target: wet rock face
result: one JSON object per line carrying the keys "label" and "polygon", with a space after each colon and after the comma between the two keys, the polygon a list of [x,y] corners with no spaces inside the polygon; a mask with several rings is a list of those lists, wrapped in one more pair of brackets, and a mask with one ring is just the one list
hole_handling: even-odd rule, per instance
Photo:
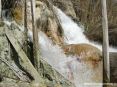
{"label": "wet rock face", "polygon": [[102,61],[102,55],[100,50],[93,46],[86,44],[73,44],[69,45],[65,45],[63,48],[66,55],[71,55],[76,56],[79,58],[76,60],[83,62],[89,62],[92,66],[96,67],[95,66],[99,64],[100,61]]}
{"label": "wet rock face", "polygon": [[[78,74],[81,76],[85,76],[85,77],[81,77],[84,79],[83,81],[87,80],[83,78],[86,78],[86,76],[84,75],[88,72],[91,74],[92,73],[91,77],[90,74],[88,78],[87,76],[87,79],[91,80],[90,81],[95,83],[96,82],[100,82],[98,83],[102,82],[102,76],[103,78],[102,73],[103,68],[102,61],[102,55],[100,50],[93,46],[86,44],[72,44],[70,45],[66,45],[63,47],[64,51],[67,56],[72,56],[70,55],[75,56],[76,56],[77,60],[76,58],[76,61],[81,64],[84,64],[82,65],[78,67],[77,67],[81,73]],[[69,67],[69,64],[72,62],[69,62],[68,65]],[[82,67],[80,70],[79,67]],[[85,70],[86,68],[86,72]]]}
{"label": "wet rock face", "polygon": [[[36,26],[39,31],[41,30],[42,31],[46,33],[48,37],[54,41],[52,42],[56,44],[60,44],[64,41],[62,41],[62,36],[60,36],[61,34],[60,30],[60,26],[58,24],[56,19],[54,15],[55,15],[52,10],[48,5],[47,3],[39,1],[36,1],[36,8],[35,10],[36,14],[35,12],[36,18]],[[16,22],[17,23],[20,25],[23,24],[24,19],[23,10],[24,12],[24,7],[19,7],[19,5],[15,7],[16,8],[12,10],[13,16],[14,14],[13,18]],[[32,30],[32,23],[31,10],[31,6],[30,2],[27,2],[27,17],[28,29],[31,30]]]}
{"label": "wet rock face", "polygon": [[[101,0],[70,0],[52,0],[54,5],[61,9],[69,16],[71,16],[75,21],[79,20],[85,27],[86,30],[85,33],[90,40],[97,41],[101,43],[102,43],[103,40],[102,35],[102,19],[101,21],[102,15],[101,4]],[[117,26],[117,14],[116,16],[117,9],[116,11],[117,5],[116,0],[107,0],[108,10],[109,29],[109,36],[110,44],[116,46],[117,46],[117,40],[116,35],[117,37],[117,30],[116,32]],[[41,15],[43,21],[44,20],[45,25],[48,25],[48,19],[47,21],[48,16],[49,16],[53,17],[51,16],[53,15],[48,6],[46,0],[43,1],[43,0],[37,1],[39,0],[37,0],[36,5],[38,10],[39,10],[38,8],[40,8],[42,12],[43,11]],[[12,14],[14,15],[14,20],[18,23],[20,24],[23,17],[23,14],[22,16],[23,9],[21,9],[21,4],[15,6],[20,6],[20,10],[19,7],[15,7],[15,8],[16,9],[12,10]],[[6,9],[11,8],[14,6],[14,5],[6,3],[6,6],[2,8]],[[43,4],[37,3],[41,1],[42,3]],[[45,30],[47,30],[47,27],[45,27]],[[56,27],[56,24],[54,24],[55,26],[53,27]],[[5,1],[9,1],[11,0],[7,0]],[[13,3],[15,3],[14,0],[13,1]],[[48,9],[48,11],[44,11],[46,10]],[[20,2],[21,1],[17,2],[20,3]],[[57,41],[59,41],[58,39]],[[39,15],[38,16],[39,18]]]}
{"label": "wet rock face", "polygon": [[[61,9],[69,16],[75,20],[76,22],[79,21],[84,25],[86,30],[85,33],[87,37],[91,40],[100,42],[101,44],[103,40],[102,35],[102,25],[101,18],[102,18],[101,4],[100,0],[95,1],[93,0],[66,0],[52,0],[54,5]],[[53,14],[51,10],[46,1],[39,1],[37,0],[36,3],[36,16],[38,23],[37,22],[38,28],[41,24],[41,28],[48,33],[47,31],[50,31],[50,30],[52,26],[52,30],[53,30],[54,27],[54,31],[51,32],[55,32],[54,33],[58,32],[59,27],[55,21]],[[117,26],[117,21],[116,10],[117,3],[113,3],[116,2],[113,0],[112,1],[108,1],[108,11],[109,29],[109,34],[110,44],[116,46],[117,46],[117,37],[116,39],[117,34],[116,30]],[[13,11],[15,21],[20,24],[23,17],[22,13],[21,13],[23,9],[19,9],[19,7],[16,7]],[[57,37],[57,33],[56,35],[50,35],[50,32],[49,33],[49,37],[51,37],[55,39],[55,41],[53,41],[58,43],[60,41],[61,43],[61,38]],[[50,23],[51,20],[51,25],[47,23]],[[28,26],[31,27],[31,24]]]}
{"label": "wet rock face", "polygon": [[54,43],[57,44],[61,44],[62,43],[62,39],[61,41],[62,37],[60,35],[59,29],[60,31],[59,26],[57,22],[57,19],[55,18],[55,14],[51,8],[46,5],[48,4],[38,1],[36,3],[36,13],[37,17],[36,15],[37,22],[36,20],[37,27],[39,30],[40,32],[40,30],[46,33],[47,36],[50,37],[51,41],[52,39]]}

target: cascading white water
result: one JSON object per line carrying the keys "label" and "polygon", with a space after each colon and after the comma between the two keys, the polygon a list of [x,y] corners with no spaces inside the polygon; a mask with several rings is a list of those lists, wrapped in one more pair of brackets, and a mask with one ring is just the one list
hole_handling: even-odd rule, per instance
{"label": "cascading white water", "polygon": [[[101,45],[96,43],[97,42],[92,42],[88,40],[88,38],[84,35],[83,31],[85,30],[83,29],[82,28],[77,25],[79,24],[77,24],[69,17],[63,12],[59,9],[55,7],[58,17],[59,18],[64,31],[65,42],[68,44],[74,44],[85,43],[90,44],[100,49],[101,50],[102,50],[102,46]],[[117,49],[115,49],[111,47],[109,49],[110,52],[117,52]]]}
{"label": "cascading white water", "polygon": [[[103,77],[102,76],[102,69],[101,64],[94,70],[91,68],[86,64],[82,62],[75,60],[78,58],[74,56],[67,56],[65,55],[63,50],[57,45],[53,45],[52,42],[44,33],[40,32],[39,35],[39,42],[41,53],[41,54],[46,61],[51,65],[66,78],[73,82],[76,86],[77,87],[94,87],[90,85],[88,86],[89,85],[84,85],[84,83],[95,83],[96,81],[95,79],[91,79],[95,76]],[[32,41],[32,33],[33,32],[29,31],[29,36],[31,39]],[[95,85],[95,87],[101,87],[103,86]],[[98,81],[96,82],[102,82],[102,80]]]}
{"label": "cascading white water", "polygon": [[[89,83],[102,82],[102,79],[99,80],[101,81],[97,81],[94,79],[91,78],[96,76],[98,77],[102,77],[102,67],[100,62],[100,65],[95,69],[93,69],[86,64],[82,62],[75,60],[78,58],[74,56],[67,56],[65,55],[63,50],[57,45],[53,45],[52,42],[44,33],[40,32],[39,35],[39,42],[41,53],[41,54],[45,60],[64,76],[68,79],[75,83],[76,87],[101,87],[103,86],[97,84],[90,86],[92,85],[84,85],[84,83]],[[89,41],[85,36],[83,33],[83,29],[82,29],[67,16],[60,10],[58,9],[57,8],[58,16],[60,19],[62,26],[64,30],[65,36],[65,43],[70,44],[87,43],[95,46],[101,49],[101,45],[99,45]],[[29,36],[31,39],[32,41],[32,33],[33,32],[29,31]]]}
{"label": "cascading white water", "polygon": [[[88,85],[84,85],[84,83],[88,83],[103,82],[101,81],[103,80],[97,81],[94,79],[91,78],[95,76],[102,77],[102,71],[101,71],[102,69],[101,64],[94,70],[91,68],[86,64],[82,62],[75,60],[78,58],[74,56],[71,56],[67,57],[64,53],[64,51],[57,45],[53,45],[52,42],[44,33],[40,32],[39,35],[39,43],[42,57],[59,72],[66,78],[73,82],[76,86],[77,87],[90,87],[94,87],[94,85],[93,86],[89,85],[89,86]],[[29,31],[28,34],[30,39],[32,40],[32,36],[33,36],[31,31]],[[5,24],[8,24],[10,27],[11,22],[10,24],[8,21],[4,21],[8,23]],[[99,86],[98,84],[96,85],[95,86],[96,87],[101,87],[103,86]],[[84,38],[86,38],[85,36]]]}

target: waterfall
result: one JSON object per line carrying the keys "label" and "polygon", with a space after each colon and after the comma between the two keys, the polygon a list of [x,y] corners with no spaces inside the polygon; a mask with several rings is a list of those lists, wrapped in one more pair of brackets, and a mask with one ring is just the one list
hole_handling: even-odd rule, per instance
{"label": "waterfall", "polygon": [[[89,83],[94,83],[98,82],[101,83],[102,81],[102,79],[99,80],[101,81],[96,81],[96,78],[94,79],[91,78],[97,76],[101,78],[102,78],[102,67],[100,62],[100,64],[97,68],[93,69],[86,64],[82,62],[77,60],[78,57],[74,56],[67,56],[65,55],[63,50],[57,45],[54,45],[50,39],[42,32],[39,32],[39,45],[41,53],[42,58],[46,61],[55,69],[60,73],[67,79],[74,83],[76,86],[77,87],[94,87],[94,84],[93,86],[89,85],[86,84]],[[28,36],[31,41],[33,40],[32,30],[31,32],[29,29],[28,34]],[[89,42],[83,34],[83,33],[80,34],[83,36],[84,40],[86,40],[88,44]],[[6,24],[11,25],[12,23],[8,21],[4,21]],[[102,87],[101,85],[97,84],[95,84],[95,87]],[[76,28],[78,26],[73,22]],[[84,32],[80,30],[80,29],[78,30],[82,32]],[[82,38],[81,36],[79,39]],[[67,42],[67,39],[65,41]],[[68,43],[69,45],[70,43],[70,42]],[[66,37],[68,38],[70,37]],[[81,43],[83,43],[82,41]]]}
{"label": "waterfall", "polygon": [[[102,81],[102,79],[99,80],[101,81],[97,81],[94,79],[92,79],[92,77],[97,76],[101,78],[102,78],[102,66],[101,62],[100,65],[94,70],[91,68],[86,64],[80,61],[78,61],[76,56],[67,56],[65,55],[63,50],[57,45],[54,45],[50,39],[42,32],[39,32],[39,42],[41,54],[42,58],[46,61],[55,69],[60,73],[67,79],[74,83],[76,86],[77,87],[93,87],[90,85],[85,85],[85,83],[94,83],[98,82],[101,83]],[[29,33],[28,32],[30,39],[31,41],[32,39],[32,33],[30,30]],[[96,83],[95,87],[102,87],[97,84]]]}
{"label": "waterfall", "polygon": [[[75,87],[102,87],[102,84],[99,83],[102,83],[102,62],[100,62],[98,67],[94,69],[93,69],[83,62],[77,60],[78,57],[74,56],[67,56],[65,55],[63,50],[58,45],[54,45],[50,39],[46,36],[46,34],[40,31],[38,35],[39,37],[39,45],[41,53],[42,58],[46,61],[55,69],[60,73],[66,78],[72,82],[77,86]],[[61,24],[64,30],[64,42],[68,44],[74,44],[85,43],[90,44],[94,46],[95,46],[101,50],[102,48],[102,46],[94,42],[89,41],[87,37],[83,34],[84,30],[80,27],[74,22],[73,22],[71,18],[66,15],[59,9],[57,9],[57,14],[60,19]],[[32,36],[32,31],[29,30],[28,33],[29,38],[32,42],[33,34]],[[110,47],[110,51],[116,51],[116,49]],[[10,23],[8,21],[4,21],[9,25]],[[98,78],[100,78],[100,80],[95,80]],[[94,77],[96,78],[93,78]]]}
{"label": "waterfall", "polygon": [[[58,18],[59,18],[64,31],[64,36],[65,38],[64,39],[65,43],[70,44],[74,44],[85,43],[90,44],[100,49],[101,51],[102,49],[102,45],[99,44],[95,42],[89,41],[87,37],[85,36],[83,32],[84,32],[84,29],[78,26],[80,25],[77,24],[69,17],[59,9],[55,7],[55,8],[57,11],[56,10],[57,14]],[[112,47],[110,47],[109,50],[111,52],[117,52],[117,49],[116,49]]]}

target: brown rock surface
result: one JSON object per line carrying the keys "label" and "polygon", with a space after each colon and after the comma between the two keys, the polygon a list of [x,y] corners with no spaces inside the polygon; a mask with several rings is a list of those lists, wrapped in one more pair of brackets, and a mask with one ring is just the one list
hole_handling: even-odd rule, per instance
{"label": "brown rock surface", "polygon": [[98,65],[101,60],[102,62],[102,56],[101,51],[97,48],[93,46],[86,44],[73,44],[69,45],[66,45],[63,47],[65,54],[69,55],[73,55],[78,57],[78,61],[85,62],[90,64],[95,67],[96,66]]}
{"label": "brown rock surface", "polygon": [[[103,74],[102,75],[103,70],[102,59],[102,55],[100,50],[93,46],[86,44],[72,44],[70,45],[66,45],[63,47],[64,51],[66,54],[66,55],[70,56],[72,55],[77,57],[76,61],[77,61],[84,65],[81,65],[80,67],[82,66],[81,73],[84,69],[91,70],[90,73],[92,73],[92,75],[86,79],[90,78],[89,79],[91,80],[98,83],[102,82]],[[73,79],[73,74],[71,71],[70,76],[72,77],[69,79]],[[70,62],[68,62],[68,66],[70,65],[72,61]],[[85,68],[83,68],[83,66],[88,66]],[[71,70],[71,66],[69,69]],[[88,72],[84,72],[82,73],[86,73]]]}

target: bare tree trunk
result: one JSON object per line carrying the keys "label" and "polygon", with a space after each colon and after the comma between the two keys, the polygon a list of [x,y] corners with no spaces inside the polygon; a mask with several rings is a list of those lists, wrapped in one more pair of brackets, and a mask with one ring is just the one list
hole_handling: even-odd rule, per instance
{"label": "bare tree trunk", "polygon": [[2,7],[1,0],[0,1],[0,18],[1,20],[2,11]]}
{"label": "bare tree trunk", "polygon": [[35,17],[35,0],[31,0],[31,10],[32,16],[31,14],[32,18],[32,23],[33,37],[33,46],[34,60],[34,64],[36,69],[39,70],[40,62],[40,53],[39,55],[40,51],[39,53],[39,47],[38,40],[39,42],[38,37],[38,30],[36,29],[36,25],[35,20],[36,22]]}
{"label": "bare tree trunk", "polygon": [[26,55],[28,53],[27,49],[28,50],[27,42],[28,36],[27,35],[28,31],[27,24],[27,0],[25,0],[24,3],[24,13],[23,11],[24,15],[24,19],[23,17],[24,21],[24,27],[25,31],[24,29],[25,35],[25,39],[26,41],[24,43],[24,47]]}
{"label": "bare tree trunk", "polygon": [[24,9],[24,26],[27,30],[27,0],[25,0]]}
{"label": "bare tree trunk", "polygon": [[[102,0],[102,13],[103,19],[102,17],[103,31],[103,52],[104,60],[103,58],[104,62],[103,60],[104,66],[104,71],[106,75],[107,73],[107,77],[109,81],[110,79],[110,66],[109,53],[109,45],[108,32],[108,22],[107,11],[106,0]],[[104,76],[105,76],[105,75],[104,74]]]}

